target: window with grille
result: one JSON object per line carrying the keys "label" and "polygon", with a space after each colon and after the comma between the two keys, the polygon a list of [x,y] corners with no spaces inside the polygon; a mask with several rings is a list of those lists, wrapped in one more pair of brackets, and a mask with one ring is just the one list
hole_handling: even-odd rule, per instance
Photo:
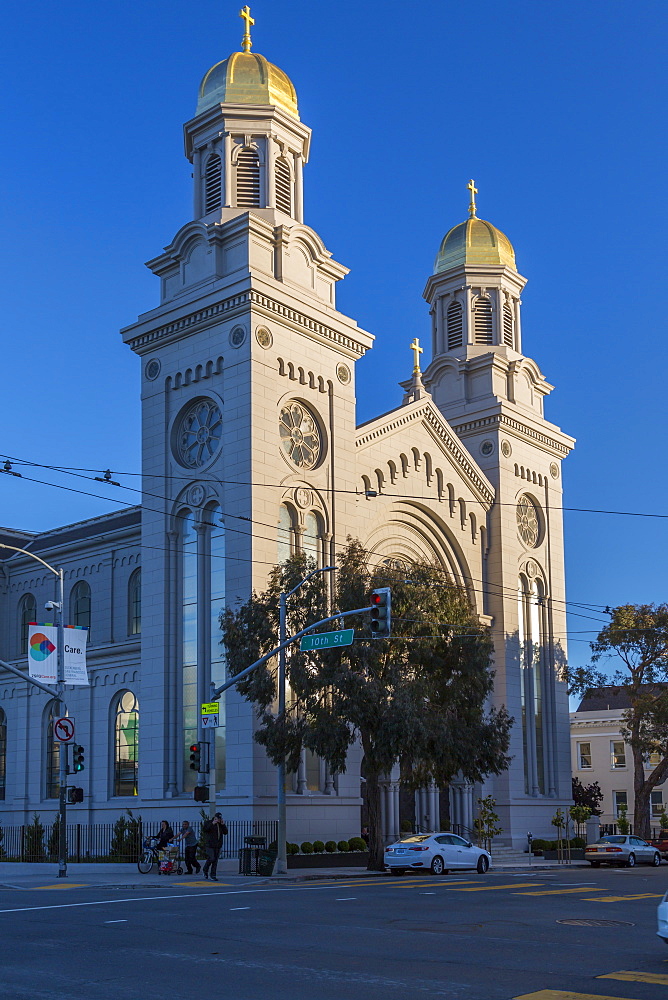
{"label": "window with grille", "polygon": [[138,734],[139,712],[136,696],[131,691],[125,691],[117,699],[114,723],[114,796],[136,796],[138,792]]}
{"label": "window with grille", "polygon": [[582,742],[578,744],[578,753],[579,769],[589,769],[592,767],[591,744],[588,742]]}
{"label": "window with grille", "polygon": [[503,308],[503,335],[505,344],[510,347],[514,347],[514,332],[513,313],[510,305],[506,303]]}
{"label": "window with grille", "polygon": [[141,634],[141,569],[136,569],[131,575],[128,586],[128,634],[133,635]]}
{"label": "window with grille", "polygon": [[292,216],[292,182],[289,165],[283,158],[276,160],[275,171],[276,201],[276,205],[278,209],[288,215]]}
{"label": "window with grille", "polygon": [[27,654],[27,648],[29,625],[36,621],[37,609],[35,596],[31,594],[25,594],[22,598],[19,607],[20,653],[22,655]]}
{"label": "window with grille", "polygon": [[249,208],[260,206],[260,167],[258,154],[253,149],[242,149],[238,155],[236,171],[237,206]]}
{"label": "window with grille", "polygon": [[475,306],[474,321],[474,326],[475,344],[491,345],[493,342],[493,326],[491,301],[487,298],[478,298]]}
{"label": "window with grille", "polygon": [[447,338],[447,344],[448,350],[452,350],[462,346],[463,340],[463,311],[461,303],[453,300],[448,306],[446,314]]}
{"label": "window with grille", "polygon": [[205,214],[220,207],[222,199],[221,190],[221,175],[222,165],[220,156],[217,154],[213,154],[206,160],[204,183],[205,181]]}
{"label": "window with grille", "polygon": [[70,625],[75,626],[84,627],[90,630],[91,622],[91,589],[87,582],[83,581],[79,581],[73,588],[70,595]]}
{"label": "window with grille", "polygon": [[619,815],[620,809],[624,810],[628,808],[627,791],[613,791],[613,795],[614,811],[615,815]]}
{"label": "window with grille", "polygon": [[614,769],[626,768],[625,746],[624,741],[611,741],[611,767]]}

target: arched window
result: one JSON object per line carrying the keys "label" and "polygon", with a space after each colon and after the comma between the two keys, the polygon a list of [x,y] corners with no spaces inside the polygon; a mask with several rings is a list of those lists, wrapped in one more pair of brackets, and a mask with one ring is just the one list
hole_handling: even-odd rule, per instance
{"label": "arched window", "polygon": [[52,701],[46,706],[44,715],[45,725],[44,729],[45,735],[45,798],[52,799],[59,797],[60,784],[59,777],[60,755],[60,743],[54,739],[54,721],[61,716],[57,701]]}
{"label": "arched window", "polygon": [[238,155],[236,169],[237,206],[249,208],[260,206],[260,164],[257,152],[249,148],[240,150]]}
{"label": "arched window", "polygon": [[545,792],[544,730],[543,707],[543,660],[544,656],[543,621],[544,592],[541,582],[521,575],[518,590],[518,609],[521,675],[521,698],[525,783],[525,793],[534,796]]}
{"label": "arched window", "polygon": [[461,347],[463,342],[463,311],[461,303],[453,300],[448,306],[446,315],[447,333],[447,346],[448,350],[452,350]]}
{"label": "arched window", "polygon": [[205,167],[204,187],[205,214],[221,207],[221,175],[222,165],[220,156],[214,153],[208,157]]}
{"label": "arched window", "polygon": [[474,340],[476,344],[491,345],[493,342],[493,327],[492,308],[490,299],[485,297],[480,297],[476,300],[474,315]]}
{"label": "arched window", "polygon": [[3,709],[0,707],[0,800],[5,800],[6,780],[6,766],[7,744],[7,734],[6,717]]}
{"label": "arched window", "polygon": [[138,741],[139,709],[136,697],[131,691],[125,691],[117,698],[114,722],[114,796],[136,796],[138,792]]}
{"label": "arched window", "polygon": [[[211,681],[217,685],[222,684],[226,678],[225,650],[221,640],[220,616],[225,607],[226,597],[225,553],[225,529],[221,507],[217,503],[208,507],[205,512],[205,522],[208,527],[207,542],[209,566],[209,597],[210,601],[209,634]],[[226,746],[225,711],[225,701],[222,697],[219,701],[219,725],[215,732],[216,755],[215,759],[217,791],[222,791],[225,787]]]}
{"label": "arched window", "polygon": [[19,626],[19,651],[20,655],[26,655],[27,651],[28,633],[30,624],[36,622],[37,609],[35,596],[29,593],[23,596],[19,604],[18,620]]}
{"label": "arched window", "polygon": [[70,596],[70,625],[88,628],[90,631],[91,619],[91,590],[89,584],[85,581],[78,581],[72,589]]}
{"label": "arched window", "polygon": [[309,512],[305,518],[305,526],[303,536],[303,549],[305,554],[314,561],[316,567],[321,568],[323,565],[323,542],[322,519],[316,512]]}
{"label": "arched window", "polygon": [[276,206],[281,211],[290,216],[292,215],[292,180],[289,165],[285,159],[280,158],[276,161],[275,168]]}
{"label": "arched window", "polygon": [[188,767],[188,746],[197,739],[197,654],[198,624],[197,617],[198,577],[198,557],[197,534],[195,528],[195,517],[192,511],[184,510],[180,516],[182,627],[182,701],[184,744],[184,791],[190,791],[194,787],[195,775]]}
{"label": "arched window", "polygon": [[131,575],[128,584],[128,635],[136,635],[141,633],[141,569],[137,568]]}
{"label": "arched window", "polygon": [[512,348],[514,346],[514,328],[513,313],[509,304],[505,302],[503,309],[503,330],[504,344]]}
{"label": "arched window", "polygon": [[295,551],[295,518],[291,508],[284,504],[279,507],[278,533],[277,531],[278,547],[278,554],[277,559],[279,564],[284,563]]}

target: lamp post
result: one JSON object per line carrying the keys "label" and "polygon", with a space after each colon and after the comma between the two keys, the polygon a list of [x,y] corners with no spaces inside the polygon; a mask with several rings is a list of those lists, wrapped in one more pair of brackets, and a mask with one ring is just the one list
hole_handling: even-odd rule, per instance
{"label": "lamp post", "polygon": [[[285,758],[282,759],[277,768],[277,809],[278,813],[277,858],[276,873],[280,875],[287,874],[287,854],[286,843],[287,827],[285,781],[286,777]],[[312,571],[288,593],[282,592],[279,599],[279,645],[284,643],[286,639],[286,623],[287,599],[298,590],[310,579],[319,573],[336,571],[337,566],[327,566]],[[286,707],[286,652],[284,648],[279,653],[278,688],[278,713],[280,718],[284,718]]]}
{"label": "lamp post", "polygon": [[[58,600],[48,604],[57,611],[56,625],[58,632],[57,657],[57,678],[56,695],[59,707],[59,713],[63,714],[67,710],[63,698],[64,686],[64,576],[62,567],[58,570],[33,553],[22,548],[0,543],[0,547],[24,554],[38,562],[55,575],[58,580]],[[59,865],[58,878],[67,877],[67,837],[66,826],[67,778],[67,744],[61,743],[59,747]]]}

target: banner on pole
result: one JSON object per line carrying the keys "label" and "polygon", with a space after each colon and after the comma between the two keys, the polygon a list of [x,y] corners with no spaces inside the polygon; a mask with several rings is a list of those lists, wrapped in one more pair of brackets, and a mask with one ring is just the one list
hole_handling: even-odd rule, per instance
{"label": "banner on pole", "polygon": [[[35,679],[47,684],[57,684],[58,643],[58,628],[53,625],[34,624],[29,624],[28,639],[28,659],[29,675]],[[67,627],[63,629],[64,637],[64,682],[71,685],[84,686],[89,685],[86,664],[87,629],[78,627],[72,628]]]}

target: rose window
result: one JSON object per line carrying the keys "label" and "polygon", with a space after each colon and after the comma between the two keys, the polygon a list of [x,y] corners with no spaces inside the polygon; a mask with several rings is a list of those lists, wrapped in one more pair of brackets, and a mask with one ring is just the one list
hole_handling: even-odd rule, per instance
{"label": "rose window", "polygon": [[217,403],[210,399],[199,399],[188,408],[179,421],[175,438],[175,448],[178,461],[184,466],[192,469],[201,467],[215,455],[220,445],[222,433],[222,413]]}
{"label": "rose window", "polygon": [[297,467],[308,470],[314,468],[318,461],[321,453],[321,437],[319,427],[315,417],[306,407],[296,401],[292,401],[281,408],[279,419],[279,430],[282,448],[287,456]]}
{"label": "rose window", "polygon": [[540,531],[540,524],[538,511],[536,506],[530,498],[526,496],[522,496],[519,500],[517,505],[516,512],[519,535],[524,543],[529,547],[535,547],[538,543]]}

